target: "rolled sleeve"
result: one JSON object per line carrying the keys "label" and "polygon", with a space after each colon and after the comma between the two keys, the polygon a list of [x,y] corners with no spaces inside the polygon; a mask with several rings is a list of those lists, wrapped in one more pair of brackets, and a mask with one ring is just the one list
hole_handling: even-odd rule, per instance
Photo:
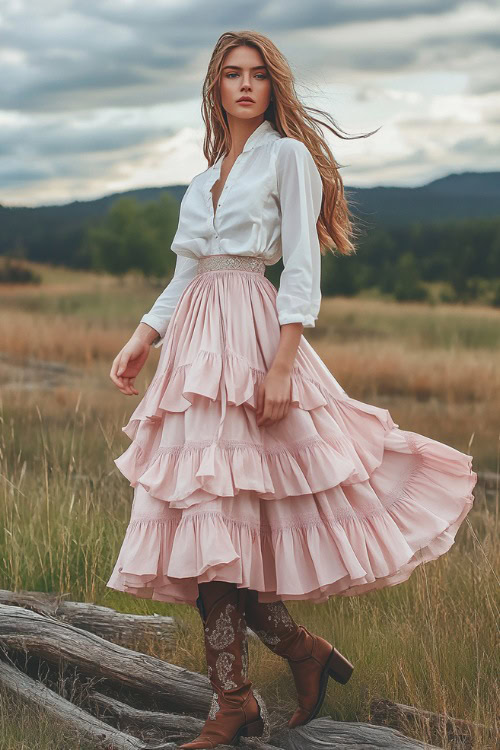
{"label": "rolled sleeve", "polygon": [[162,293],[158,297],[150,311],[142,316],[140,322],[144,322],[158,332],[159,337],[153,341],[153,347],[160,347],[163,343],[165,334],[167,330],[169,322],[182,295],[190,282],[194,279],[198,265],[198,260],[190,257],[177,255],[176,264],[173,277]]}
{"label": "rolled sleeve", "polygon": [[291,138],[283,138],[280,144],[277,160],[277,181],[281,212],[281,234],[283,266],[276,302],[280,325],[295,322],[302,322],[305,327],[314,327],[321,306],[321,258],[320,245],[316,225],[320,213],[323,193],[322,180],[313,158],[308,149],[302,142]]}

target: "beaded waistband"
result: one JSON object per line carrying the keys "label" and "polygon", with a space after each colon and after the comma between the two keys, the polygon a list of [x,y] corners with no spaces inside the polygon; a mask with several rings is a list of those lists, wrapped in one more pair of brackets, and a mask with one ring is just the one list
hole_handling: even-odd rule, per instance
{"label": "beaded waistband", "polygon": [[208,271],[229,269],[256,272],[261,274],[265,274],[265,264],[263,259],[252,256],[246,256],[226,254],[216,254],[218,255],[206,256],[198,259],[198,265],[197,274],[203,273]]}

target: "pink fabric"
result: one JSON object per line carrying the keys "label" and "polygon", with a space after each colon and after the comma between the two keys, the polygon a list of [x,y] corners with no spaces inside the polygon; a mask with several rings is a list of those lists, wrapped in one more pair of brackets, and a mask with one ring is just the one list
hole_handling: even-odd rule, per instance
{"label": "pink fabric", "polygon": [[199,274],[186,288],[169,323],[156,374],[123,430],[132,442],[114,462],[135,490],[130,520],[108,587],[141,597],[195,605],[199,581],[224,580],[257,590],[261,601],[294,600],[326,601],[332,595],[356,595],[406,581],[417,565],[436,559],[451,548],[460,525],[472,506],[477,475],[472,469],[472,457],[433,439],[399,428],[387,410],[349,397],[305,338],[301,338],[292,376],[292,405],[286,418],[269,427],[257,427],[255,412],[257,388],[271,364],[280,339],[275,286],[258,272],[226,269]]}

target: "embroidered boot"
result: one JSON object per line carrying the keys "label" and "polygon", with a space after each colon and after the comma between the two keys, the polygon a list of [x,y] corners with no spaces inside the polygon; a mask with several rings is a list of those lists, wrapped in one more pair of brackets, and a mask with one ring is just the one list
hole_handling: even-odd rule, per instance
{"label": "embroidered boot", "polygon": [[288,660],[291,669],[298,695],[298,706],[287,725],[292,728],[306,723],[314,718],[321,708],[326,692],[328,678],[333,677],[336,681],[345,684],[349,679],[355,667],[327,641],[321,637],[313,634],[304,625],[297,625],[288,611],[283,601],[268,603],[259,603],[257,592],[249,589],[246,596],[245,617],[248,625],[270,650]]}
{"label": "embroidered boot", "polygon": [[207,719],[199,737],[179,747],[185,750],[197,750],[203,748],[214,748],[220,744],[234,744],[241,736],[258,737],[265,741],[269,738],[269,724],[266,706],[257,690],[252,690],[252,684],[248,677],[248,644],[244,614],[245,589],[238,589],[234,584],[216,581],[199,585],[200,594],[196,603],[203,621],[208,676],[213,689],[212,702]]}

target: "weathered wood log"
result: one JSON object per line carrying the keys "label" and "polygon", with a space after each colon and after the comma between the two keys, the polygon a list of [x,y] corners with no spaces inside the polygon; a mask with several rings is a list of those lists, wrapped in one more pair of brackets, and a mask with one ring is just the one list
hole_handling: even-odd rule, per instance
{"label": "weathered wood log", "polygon": [[461,750],[469,750],[475,746],[474,737],[480,732],[484,738],[490,737],[494,743],[495,737],[495,731],[487,726],[452,717],[448,715],[432,712],[403,704],[396,703],[386,699],[374,698],[370,703],[370,721],[375,724],[388,726],[405,731],[417,730],[424,726],[428,729],[431,741],[438,742],[446,741],[453,747],[455,746]]}
{"label": "weathered wood log", "polygon": [[126,645],[148,638],[161,638],[162,642],[174,643],[179,626],[175,618],[168,616],[162,616],[154,615],[148,616],[125,614],[104,606],[66,600],[67,594],[59,595],[27,591],[15,592],[0,589],[0,603],[13,606],[19,606],[46,616],[54,617],[122,645]]}
{"label": "weathered wood log", "polygon": [[[87,603],[65,600],[66,594],[54,594],[26,591],[16,592],[0,589],[0,603],[25,608],[43,615],[54,617],[124,646],[128,646],[148,637],[160,638],[170,644],[174,643],[179,631],[182,626],[176,618],[170,616],[150,615],[134,615],[122,613],[107,607]],[[258,636],[248,627],[247,634],[249,638],[258,640]]]}
{"label": "weathered wood log", "polygon": [[149,655],[131,650],[71,625],[20,607],[0,604],[0,642],[5,649],[24,650],[53,664],[65,663],[75,666],[83,675],[104,678],[122,687],[131,688],[156,698],[158,702],[170,709],[178,709],[202,716],[207,714],[211,701],[212,693],[208,677],[171,664]]}
{"label": "weathered wood log", "polygon": [[[136,738],[117,729],[94,717],[13,667],[0,661],[0,684],[38,709],[42,706],[44,711],[76,732],[79,736],[90,740],[103,750],[144,750],[156,747],[175,749],[177,745],[176,740],[186,741],[187,736],[194,737],[204,722],[192,718],[137,710],[97,693],[93,697],[100,705],[113,713],[115,717],[139,725],[149,722],[157,728],[163,728],[168,735],[173,732],[166,742],[159,744],[146,744]],[[380,750],[433,750],[431,746],[406,737],[396,730],[365,723],[336,722],[327,717],[316,719],[304,726],[292,730],[284,729],[274,734],[271,739],[272,745],[256,741],[240,740],[241,744],[256,747],[262,750],[323,750],[327,748],[334,750],[366,750],[371,747]],[[219,746],[222,750],[230,746]]]}
{"label": "weathered wood log", "polygon": [[273,744],[285,750],[366,750],[373,748],[380,750],[432,750],[440,749],[407,737],[393,728],[379,726],[364,722],[341,722],[335,721],[328,717],[323,717],[314,720],[303,726],[274,733],[272,739]]}
{"label": "weathered wood log", "polygon": [[95,748],[122,750],[145,750],[146,746],[143,742],[112,727],[88,713],[48,688],[42,682],[32,679],[23,672],[4,662],[0,661],[0,685],[7,691],[31,706],[46,713],[52,718],[60,722],[80,738],[84,738],[95,743]]}
{"label": "weathered wood log", "polygon": [[[74,733],[76,740],[84,739],[92,742],[96,749],[109,750],[175,750],[178,742],[193,738],[201,731],[204,721],[188,716],[138,710],[96,692],[92,697],[97,704],[136,729],[143,729],[155,735],[164,734],[164,738],[146,742],[111,725],[74,704],[50,689],[40,681],[33,679],[17,668],[0,660],[0,687],[38,711],[42,711],[65,727],[68,732]],[[273,746],[256,741],[257,750],[281,750]],[[221,750],[229,750],[229,746],[220,745]]]}
{"label": "weathered wood log", "polygon": [[140,710],[121,701],[103,694],[98,691],[91,691],[88,700],[89,707],[92,706],[92,712],[103,720],[112,719],[120,728],[133,727],[137,729],[154,728],[165,732],[171,741],[181,738],[184,739],[186,735],[196,736],[197,732],[201,731],[204,720],[187,715],[164,712],[144,710]]}
{"label": "weathered wood log", "polygon": [[[207,677],[142,653],[136,652],[67,623],[18,606],[0,604],[0,643],[4,650],[16,653],[25,651],[55,665],[66,664],[75,667],[82,675],[101,678],[110,682],[113,687],[131,688],[156,699],[161,705],[205,718],[211,701],[212,691]],[[404,750],[415,750],[430,746],[407,737],[395,728],[374,723],[335,722],[328,718],[321,718],[293,730],[284,727],[273,732],[269,747],[280,748],[284,750],[311,750],[328,747],[361,750],[370,747]],[[94,700],[111,713],[111,719],[128,722],[140,730],[149,720],[151,729],[158,730],[168,735],[172,729],[177,732],[176,738],[184,730],[184,739],[195,736],[202,724],[192,717],[141,711],[103,696]],[[104,723],[101,718],[93,717],[67,701],[66,711],[78,709],[79,720],[94,720]],[[138,739],[128,735],[124,735],[129,743]],[[144,747],[144,745],[123,745],[117,747]],[[161,747],[177,747],[169,742]],[[53,696],[57,695],[40,683]],[[258,743],[263,750],[267,746]]]}
{"label": "weathered wood log", "polygon": [[[122,730],[126,728],[143,729],[152,729],[159,730],[167,737],[168,741],[185,742],[196,737],[203,727],[204,721],[187,715],[139,710],[120,701],[95,691],[91,694],[90,699],[98,710],[100,717],[106,716],[113,719]],[[257,750],[277,750],[277,746],[256,741]],[[222,748],[228,746],[218,746]]]}

